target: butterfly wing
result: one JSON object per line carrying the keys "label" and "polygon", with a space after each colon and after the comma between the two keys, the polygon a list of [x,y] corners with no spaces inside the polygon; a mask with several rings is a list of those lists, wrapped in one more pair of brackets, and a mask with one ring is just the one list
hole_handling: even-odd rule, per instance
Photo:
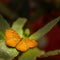
{"label": "butterfly wing", "polygon": [[22,52],[26,52],[29,48],[29,47],[23,38],[22,41],[17,44],[16,49]]}
{"label": "butterfly wing", "polygon": [[33,48],[37,46],[39,44],[33,39],[26,38],[25,41],[30,48]]}
{"label": "butterfly wing", "polygon": [[18,36],[18,32],[17,34],[14,30],[6,30],[5,35],[6,35],[6,39],[5,40],[7,45],[11,47],[16,47],[17,50],[24,52],[28,50],[29,48],[33,48],[37,46],[38,44],[35,40],[27,38],[21,39],[19,35]]}
{"label": "butterfly wing", "polygon": [[13,30],[7,30],[5,31],[6,39],[5,38],[6,45],[7,45],[11,47],[15,47],[21,39],[17,32]]}
{"label": "butterfly wing", "polygon": [[20,51],[25,52],[30,48],[33,48],[37,46],[38,44],[35,40],[27,38],[23,38],[25,39],[21,39],[23,40],[17,44],[16,49]]}

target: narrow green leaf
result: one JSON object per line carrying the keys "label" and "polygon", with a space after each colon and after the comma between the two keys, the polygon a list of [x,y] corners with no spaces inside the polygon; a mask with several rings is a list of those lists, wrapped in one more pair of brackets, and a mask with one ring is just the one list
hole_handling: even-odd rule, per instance
{"label": "narrow green leaf", "polygon": [[38,49],[39,48],[34,48],[32,49],[31,49],[24,53],[20,56],[19,56],[18,60],[36,60],[36,58],[44,54],[45,54],[45,52]]}
{"label": "narrow green leaf", "polygon": [[6,20],[0,15],[0,39],[3,39],[4,37],[5,30],[10,28],[10,27]]}
{"label": "narrow green leaf", "polygon": [[60,15],[59,17],[53,20],[47,24],[42,28],[40,29],[29,37],[30,38],[32,38],[36,40],[40,39],[42,37],[52,29],[57,23],[58,22],[60,21]]}
{"label": "narrow green leaf", "polygon": [[19,18],[13,23],[12,28],[13,29],[22,37],[23,35],[23,28],[25,24],[27,21],[27,19],[25,18]]}
{"label": "narrow green leaf", "polygon": [[9,29],[10,27],[6,20],[0,15],[0,31],[4,33],[6,29]]}
{"label": "narrow green leaf", "polygon": [[57,56],[55,55],[60,55],[60,49],[56,49],[58,50],[54,50],[46,52],[43,56],[46,57],[51,56],[55,56],[53,55]]}
{"label": "narrow green leaf", "polygon": [[4,41],[5,40],[0,40],[0,60],[11,60],[18,55],[19,52],[14,48],[11,48],[7,47]]}

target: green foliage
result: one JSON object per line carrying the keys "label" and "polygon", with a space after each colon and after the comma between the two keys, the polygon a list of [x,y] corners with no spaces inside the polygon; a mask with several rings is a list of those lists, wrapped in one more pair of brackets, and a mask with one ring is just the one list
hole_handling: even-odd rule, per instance
{"label": "green foliage", "polygon": [[36,57],[40,57],[39,56],[44,54],[45,52],[38,49],[38,48],[35,48],[31,49],[24,53],[20,56],[19,56],[18,60],[36,60]]}
{"label": "green foliage", "polygon": [[[4,33],[6,29],[10,29],[10,27],[8,23],[7,23],[5,19],[4,20],[2,16],[0,16],[0,60],[11,60],[19,54],[21,52],[19,52],[14,48],[7,47],[4,40],[3,41],[3,37],[4,39],[5,37]],[[42,37],[52,29],[57,23],[58,22],[60,21],[60,17],[59,17],[55,19],[50,22],[42,28],[40,29],[29,37],[30,38],[37,40]],[[11,28],[12,29],[16,31],[20,36],[24,38],[24,32],[27,37],[30,35],[30,31],[31,30],[27,29],[23,32],[23,28],[25,24],[27,21],[27,19],[25,18],[18,18],[13,24]],[[36,60],[36,57],[40,56],[44,54],[45,54],[45,52],[40,50],[36,47],[36,48],[29,49],[28,51],[23,53],[19,56],[18,60]]]}
{"label": "green foliage", "polygon": [[60,20],[60,15],[59,17],[53,20],[40,29],[29,37],[30,38],[32,38],[36,40],[40,39],[42,37],[52,29]]}
{"label": "green foliage", "polygon": [[19,18],[13,23],[12,28],[13,29],[22,37],[23,37],[23,28],[25,24],[27,21],[27,19],[25,18]]}
{"label": "green foliage", "polygon": [[4,40],[0,40],[0,60],[2,59],[3,60],[11,60],[18,55],[19,52],[14,48],[11,48],[7,47]]}
{"label": "green foliage", "polygon": [[44,54],[44,57],[52,56],[56,55],[60,55],[60,49],[55,50],[49,51]]}
{"label": "green foliage", "polygon": [[[25,29],[25,31],[23,32],[23,27],[27,20],[25,18],[20,18],[13,23],[13,25],[12,25],[12,29],[14,29],[16,32],[18,32],[19,35],[20,35],[21,37],[24,37],[24,38],[26,37],[29,36],[30,33],[30,30],[29,29]],[[21,56],[19,56],[19,58],[20,60],[29,60],[32,59],[33,60],[33,59],[36,59],[37,56],[39,55],[40,56],[42,54],[42,51],[40,51],[38,48],[31,49],[24,53]],[[27,59],[27,56],[29,55],[28,59]],[[33,53],[31,57],[31,53]],[[34,52],[36,52],[36,54]],[[22,34],[21,31],[22,31]],[[24,35],[23,35],[24,32]],[[26,35],[24,36],[24,35]],[[21,35],[22,35],[22,36]],[[29,54],[30,54],[30,55]],[[27,55],[27,56],[26,56]],[[24,57],[24,58],[23,58]]]}
{"label": "green foliage", "polygon": [[10,27],[6,20],[0,15],[0,40],[3,39],[4,39],[5,35],[4,34],[6,29],[9,29]]}
{"label": "green foliage", "polygon": [[30,35],[30,31],[27,27],[27,29],[25,29],[24,34],[25,37],[29,37]]}
{"label": "green foliage", "polygon": [[10,27],[6,20],[0,15],[0,32],[3,32],[4,33],[6,29],[9,29]]}
{"label": "green foliage", "polygon": [[6,29],[10,29],[10,27],[6,20],[0,15],[0,60],[11,60],[19,54],[17,53],[19,53],[16,49],[7,47],[4,40],[5,36],[5,34],[4,34]]}
{"label": "green foliage", "polygon": [[0,33],[0,40],[4,39],[3,40],[5,39],[5,35],[1,32]]}
{"label": "green foliage", "polygon": [[[33,39],[37,40],[42,37],[47,33],[56,25],[59,20],[60,22],[60,17],[56,18],[55,20],[53,20],[46,25],[41,29],[39,29],[36,33],[32,34],[29,38],[33,38]],[[40,56],[40,54],[44,52],[41,51],[37,49],[39,48],[35,48],[31,49],[21,55],[18,60],[36,60],[36,57]]]}

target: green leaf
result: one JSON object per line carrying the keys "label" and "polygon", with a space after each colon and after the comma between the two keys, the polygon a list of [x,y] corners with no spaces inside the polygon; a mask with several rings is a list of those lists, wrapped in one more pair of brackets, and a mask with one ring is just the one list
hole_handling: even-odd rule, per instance
{"label": "green leaf", "polygon": [[53,28],[60,20],[60,15],[59,17],[53,20],[47,24],[42,28],[40,29],[29,37],[30,38],[34,38],[32,39],[39,40],[41,38]]}
{"label": "green leaf", "polygon": [[10,27],[6,20],[0,15],[0,31],[4,33],[6,29],[9,29]]}
{"label": "green leaf", "polygon": [[18,55],[19,52],[14,48],[11,48],[7,47],[4,41],[5,40],[0,40],[0,60],[11,60]]}
{"label": "green leaf", "polygon": [[0,38],[3,39],[4,37],[5,30],[10,28],[10,27],[6,20],[0,15]]}
{"label": "green leaf", "polygon": [[51,56],[55,56],[60,55],[60,49],[56,49],[58,50],[54,50],[46,52],[43,56],[46,57]]}
{"label": "green leaf", "polygon": [[0,40],[4,39],[3,40],[5,39],[5,35],[1,32],[0,33]]}
{"label": "green leaf", "polygon": [[45,54],[45,52],[38,49],[39,48],[34,48],[32,49],[31,49],[24,53],[20,56],[19,56],[18,60],[36,60],[36,58],[44,54]]}
{"label": "green leaf", "polygon": [[27,28],[26,28],[24,33],[25,37],[29,37],[30,33],[30,30]]}
{"label": "green leaf", "polygon": [[13,23],[12,28],[13,29],[22,37],[23,37],[23,28],[25,24],[27,21],[27,19],[25,18],[19,18]]}

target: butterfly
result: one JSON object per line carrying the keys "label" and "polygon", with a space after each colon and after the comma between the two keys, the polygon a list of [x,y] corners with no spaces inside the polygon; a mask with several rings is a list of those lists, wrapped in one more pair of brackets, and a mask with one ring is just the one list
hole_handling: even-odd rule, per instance
{"label": "butterfly", "polygon": [[18,50],[22,52],[24,52],[31,48],[33,48],[37,46],[38,44],[34,39],[26,38],[21,38],[18,33],[14,30],[10,29],[11,30],[6,30],[5,33],[6,37],[5,42],[7,46],[14,47]]}

